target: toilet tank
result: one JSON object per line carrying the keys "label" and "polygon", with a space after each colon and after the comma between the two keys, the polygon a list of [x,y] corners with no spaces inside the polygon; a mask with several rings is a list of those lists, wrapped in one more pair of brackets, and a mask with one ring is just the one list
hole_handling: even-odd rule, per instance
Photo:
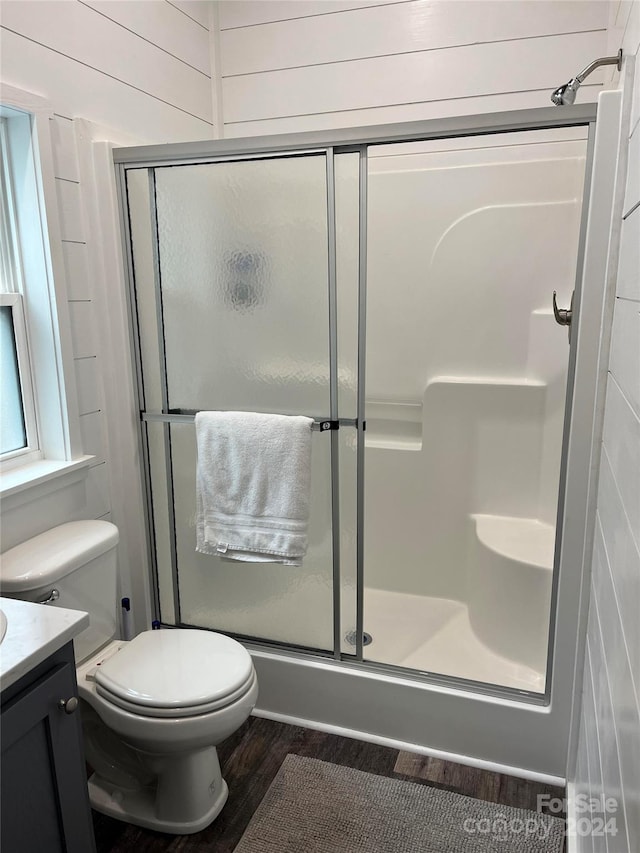
{"label": "toilet tank", "polygon": [[117,564],[116,551],[119,538],[118,529],[111,523],[98,520],[86,520],[67,523],[51,529],[3,553],[0,558],[0,592],[2,596],[36,602],[43,602],[43,606],[56,606],[89,612],[90,626],[74,639],[75,660],[80,663],[117,635]]}

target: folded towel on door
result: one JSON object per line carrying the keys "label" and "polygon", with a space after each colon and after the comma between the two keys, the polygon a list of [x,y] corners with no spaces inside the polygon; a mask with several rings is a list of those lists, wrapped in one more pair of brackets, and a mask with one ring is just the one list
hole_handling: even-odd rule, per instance
{"label": "folded towel on door", "polygon": [[309,514],[312,419],[300,416],[288,416],[247,412],[200,412],[195,417],[197,452],[197,495],[196,550],[206,554],[215,554],[225,558],[244,561],[276,562],[288,565],[300,565],[307,549],[307,531]]}

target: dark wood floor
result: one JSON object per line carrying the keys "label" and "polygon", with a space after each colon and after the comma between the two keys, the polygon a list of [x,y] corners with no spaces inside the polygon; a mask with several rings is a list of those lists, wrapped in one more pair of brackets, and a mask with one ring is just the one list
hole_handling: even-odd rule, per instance
{"label": "dark wood floor", "polygon": [[491,802],[536,810],[536,795],[546,793],[554,797],[564,797],[563,789],[504,775],[493,773],[347,738],[251,717],[236,734],[219,747],[220,763],[230,792],[228,801],[219,817],[207,828],[198,834],[187,836],[171,836],[146,830],[94,813],[94,822],[98,853],[203,853],[232,853],[287,754],[292,753],[303,756],[312,757],[376,774],[434,786]]}

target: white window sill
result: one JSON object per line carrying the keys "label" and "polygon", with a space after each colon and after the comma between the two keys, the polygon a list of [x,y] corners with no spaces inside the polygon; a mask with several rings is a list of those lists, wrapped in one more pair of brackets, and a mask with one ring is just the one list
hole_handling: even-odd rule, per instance
{"label": "white window sill", "polygon": [[90,464],[95,457],[90,455],[85,455],[75,460],[69,461],[60,461],[40,460],[10,469],[0,474],[0,498],[5,509],[12,505],[23,503],[64,487],[85,478]]}

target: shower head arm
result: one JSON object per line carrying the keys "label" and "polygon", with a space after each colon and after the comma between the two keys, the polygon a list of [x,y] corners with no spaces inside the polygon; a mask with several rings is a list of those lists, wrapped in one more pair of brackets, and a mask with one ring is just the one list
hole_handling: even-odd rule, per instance
{"label": "shower head arm", "polygon": [[599,67],[607,65],[616,65],[619,72],[621,70],[622,60],[622,51],[621,48],[615,56],[603,57],[595,60],[583,69],[574,79],[581,84],[593,71]]}
{"label": "shower head arm", "polygon": [[587,66],[576,76],[571,79],[565,84],[561,86],[552,93],[551,98],[552,102],[557,106],[570,105],[574,103],[577,91],[584,80],[597,68],[606,65],[616,65],[619,71],[621,70],[622,60],[622,50],[619,50],[616,56],[603,57],[595,60]]}

